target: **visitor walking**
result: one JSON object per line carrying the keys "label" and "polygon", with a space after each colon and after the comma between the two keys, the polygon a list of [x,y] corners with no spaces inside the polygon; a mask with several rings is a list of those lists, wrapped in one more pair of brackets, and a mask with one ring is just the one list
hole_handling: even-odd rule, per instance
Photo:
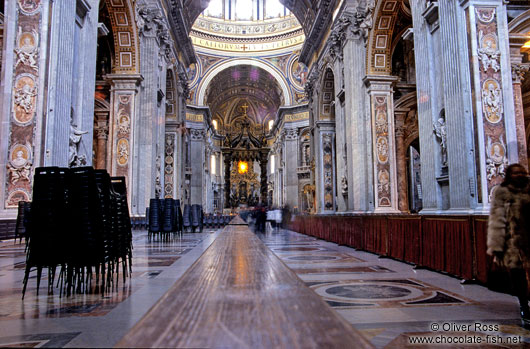
{"label": "visitor walking", "polygon": [[494,264],[508,268],[511,286],[513,294],[518,297],[523,326],[530,327],[530,310],[528,305],[527,288],[527,281],[525,267],[530,265],[529,235],[530,223],[530,183],[526,169],[521,164],[513,164],[507,167],[504,181],[494,190],[488,224],[487,245],[487,254],[494,256]]}

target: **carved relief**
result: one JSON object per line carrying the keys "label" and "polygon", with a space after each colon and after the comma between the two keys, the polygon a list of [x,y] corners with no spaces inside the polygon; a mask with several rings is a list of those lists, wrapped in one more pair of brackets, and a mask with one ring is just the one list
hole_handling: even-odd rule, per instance
{"label": "carved relief", "polygon": [[486,152],[487,157],[486,162],[486,169],[487,179],[490,180],[497,176],[504,177],[505,170],[508,165],[508,160],[506,156],[506,146],[504,142],[502,135],[499,142],[492,142],[492,139],[488,136]]}
{"label": "carved relief", "polygon": [[128,135],[130,132],[130,118],[124,108],[120,108],[118,114],[118,134],[123,135]]}
{"label": "carved relief", "polygon": [[378,162],[383,164],[388,162],[388,139],[384,137],[378,137],[377,140],[377,156]]}
{"label": "carved relief", "polygon": [[478,57],[482,64],[483,72],[487,71],[490,67],[496,72],[500,70],[500,52],[497,48],[497,36],[493,33],[488,34],[484,35],[483,31],[479,31],[479,40]]}
{"label": "carved relief", "polygon": [[37,63],[38,55],[38,33],[34,30],[31,32],[22,32],[22,28],[20,26],[17,36],[17,46],[14,51],[15,51],[17,58],[15,65],[16,68],[20,64],[28,66],[36,70],[38,69]]}
{"label": "carved relief", "polygon": [[519,83],[523,81],[526,74],[530,69],[530,65],[527,63],[512,63],[511,67],[512,69],[512,78],[515,83]]}
{"label": "carved relief", "polygon": [[502,94],[499,82],[493,79],[488,79],[484,81],[482,89],[482,97],[483,111],[487,120],[491,123],[498,123],[502,119],[503,107],[502,98]]}
{"label": "carved relief", "polygon": [[118,165],[123,166],[127,165],[128,161],[129,151],[129,143],[127,139],[123,138],[118,140],[117,145],[117,155],[118,155],[117,159]]}
{"label": "carved relief", "polygon": [[375,132],[375,147],[374,151],[377,159],[376,169],[377,201],[378,207],[391,207],[390,174],[390,164],[389,160],[391,155],[390,152],[389,127],[390,129],[388,113],[388,97],[385,95],[375,95],[373,98],[373,105]]}
{"label": "carved relief", "polygon": [[173,184],[174,180],[174,152],[175,134],[166,134],[165,139],[165,156],[164,163],[165,161],[164,174],[164,198],[173,198],[173,194],[174,188]]}
{"label": "carved relief", "polygon": [[18,0],[18,2],[20,9],[24,12],[28,14],[31,14],[39,10],[40,4],[41,4],[41,0]]}
{"label": "carved relief", "polygon": [[195,141],[199,140],[203,140],[205,135],[205,134],[204,130],[190,129],[191,140],[195,140]]}
{"label": "carved relief", "polygon": [[6,165],[7,169],[4,179],[6,201],[4,203],[6,208],[15,208],[20,200],[31,201],[32,172],[34,155],[33,156],[33,147],[36,122],[36,112],[38,103],[39,87],[37,82],[39,78],[39,34],[42,23],[40,10],[42,9],[41,0],[17,0],[17,11],[11,21],[16,24],[17,32],[14,50],[12,72],[14,79],[11,94],[12,101],[9,112],[10,117],[8,126],[9,136],[7,152],[6,156],[8,160]]}
{"label": "carved relief", "polygon": [[501,182],[507,165],[506,132],[504,123],[503,96],[502,92],[503,88],[500,63],[502,53],[498,48],[498,31],[496,7],[478,7],[474,10],[477,16],[476,29],[478,46],[477,53],[479,57],[478,75],[480,79],[482,106],[482,120],[478,121],[483,123],[483,147],[485,154],[485,164],[481,165],[485,168],[485,179],[487,183],[487,192],[491,193],[493,188]]}
{"label": "carved relief", "polygon": [[20,144],[15,144],[11,149],[9,158],[9,162],[7,166],[8,172],[9,182],[14,185],[21,181],[25,181],[30,182],[31,169],[32,165],[31,158],[31,145],[29,144],[24,145]]}
{"label": "carved relief", "polygon": [[33,120],[35,112],[35,106],[37,94],[37,90],[36,83],[33,76],[29,74],[20,74],[15,83],[13,96],[14,110],[14,119],[19,124],[25,125],[29,123]]}
{"label": "carved relief", "polygon": [[333,154],[332,135],[328,134],[322,135],[323,155],[323,178],[324,186],[323,190],[324,202],[324,210],[333,210],[334,206],[334,200],[333,175]]}
{"label": "carved relief", "polygon": [[285,140],[295,140],[298,138],[298,134],[297,129],[284,129],[283,133],[285,138]]}
{"label": "carved relief", "polygon": [[115,172],[115,176],[128,176],[128,171],[130,152],[130,146],[131,124],[132,98],[133,98],[132,94],[126,93],[121,94],[116,94],[116,99],[118,100],[117,111],[114,117],[113,126],[113,132],[116,138],[114,148],[115,156],[117,166]]}

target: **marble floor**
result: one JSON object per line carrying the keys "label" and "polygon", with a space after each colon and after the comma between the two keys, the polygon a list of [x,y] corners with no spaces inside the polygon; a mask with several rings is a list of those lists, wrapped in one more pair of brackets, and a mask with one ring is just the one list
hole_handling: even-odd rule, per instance
{"label": "marble floor", "polygon": [[[411,343],[411,339],[438,337],[446,347],[530,347],[530,333],[519,326],[517,301],[514,297],[491,291],[481,286],[472,284],[462,285],[458,279],[423,269],[416,270],[410,265],[284,230],[280,230],[258,235],[263,242],[316,293],[366,337],[376,348],[426,347]],[[102,295],[87,294],[65,297],[56,292],[52,295],[48,294],[45,274],[37,297],[36,289],[36,273],[32,273],[24,301],[21,297],[25,255],[24,246],[11,240],[0,241],[0,347],[109,347],[117,343],[128,331],[202,254],[222,231],[205,231],[201,234],[187,234],[170,240],[148,239],[146,231],[134,231],[133,272],[125,283],[121,280],[112,291]],[[481,343],[467,346],[447,344],[474,339],[476,344],[479,337]]]}
{"label": "marble floor", "polygon": [[[416,344],[412,345],[410,336],[415,339],[431,337],[448,347],[516,347],[525,348],[530,347],[530,332],[519,326],[518,303],[515,297],[491,291],[482,286],[471,284],[463,285],[459,279],[424,269],[415,269],[411,265],[321,240],[284,230],[279,230],[260,235],[261,240],[309,286],[378,348],[427,347]],[[453,343],[472,340],[480,343],[467,346]],[[438,344],[432,344],[435,348],[445,347]]]}

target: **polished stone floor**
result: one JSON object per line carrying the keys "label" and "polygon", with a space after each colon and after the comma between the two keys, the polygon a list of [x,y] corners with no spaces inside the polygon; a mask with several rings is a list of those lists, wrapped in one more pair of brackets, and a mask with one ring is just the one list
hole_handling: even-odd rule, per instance
{"label": "polished stone floor", "polygon": [[[458,279],[427,270],[416,270],[410,265],[284,230],[258,235],[265,244],[315,292],[365,336],[376,348],[390,348],[409,347],[411,337],[430,337],[443,335],[458,340],[481,337],[483,344],[474,344],[466,347],[530,347],[530,333],[519,326],[517,301],[514,297],[490,291],[479,285],[462,285]],[[206,231],[201,234],[189,234],[169,240],[148,239],[146,232],[134,232],[133,275],[124,283],[120,281],[113,291],[103,295],[88,295],[60,296],[58,291],[48,296],[45,274],[37,297],[35,273],[31,275],[25,299],[21,298],[25,254],[24,246],[11,240],[0,242],[0,346],[45,347],[109,347],[117,343],[130,329],[201,255],[222,231]],[[520,345],[491,345],[492,338],[497,341],[522,340]],[[485,346],[487,335],[491,344]]]}

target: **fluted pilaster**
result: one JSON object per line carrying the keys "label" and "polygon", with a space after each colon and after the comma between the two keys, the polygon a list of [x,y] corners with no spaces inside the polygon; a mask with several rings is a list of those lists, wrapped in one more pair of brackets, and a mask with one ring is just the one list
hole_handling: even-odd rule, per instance
{"label": "fluted pilaster", "polygon": [[411,0],[411,7],[413,16],[414,34],[414,45],[416,78],[419,137],[421,151],[420,155],[421,167],[421,181],[423,198],[422,202],[424,211],[434,211],[441,207],[441,202],[438,185],[436,181],[437,167],[436,163],[437,159],[433,154],[439,153],[437,144],[433,135],[432,126],[436,116],[435,103],[436,90],[432,83],[435,81],[434,74],[434,66],[431,66],[431,62],[434,62],[433,51],[433,40],[431,36],[431,29],[429,24],[423,15],[425,8],[425,1],[421,0]]}

